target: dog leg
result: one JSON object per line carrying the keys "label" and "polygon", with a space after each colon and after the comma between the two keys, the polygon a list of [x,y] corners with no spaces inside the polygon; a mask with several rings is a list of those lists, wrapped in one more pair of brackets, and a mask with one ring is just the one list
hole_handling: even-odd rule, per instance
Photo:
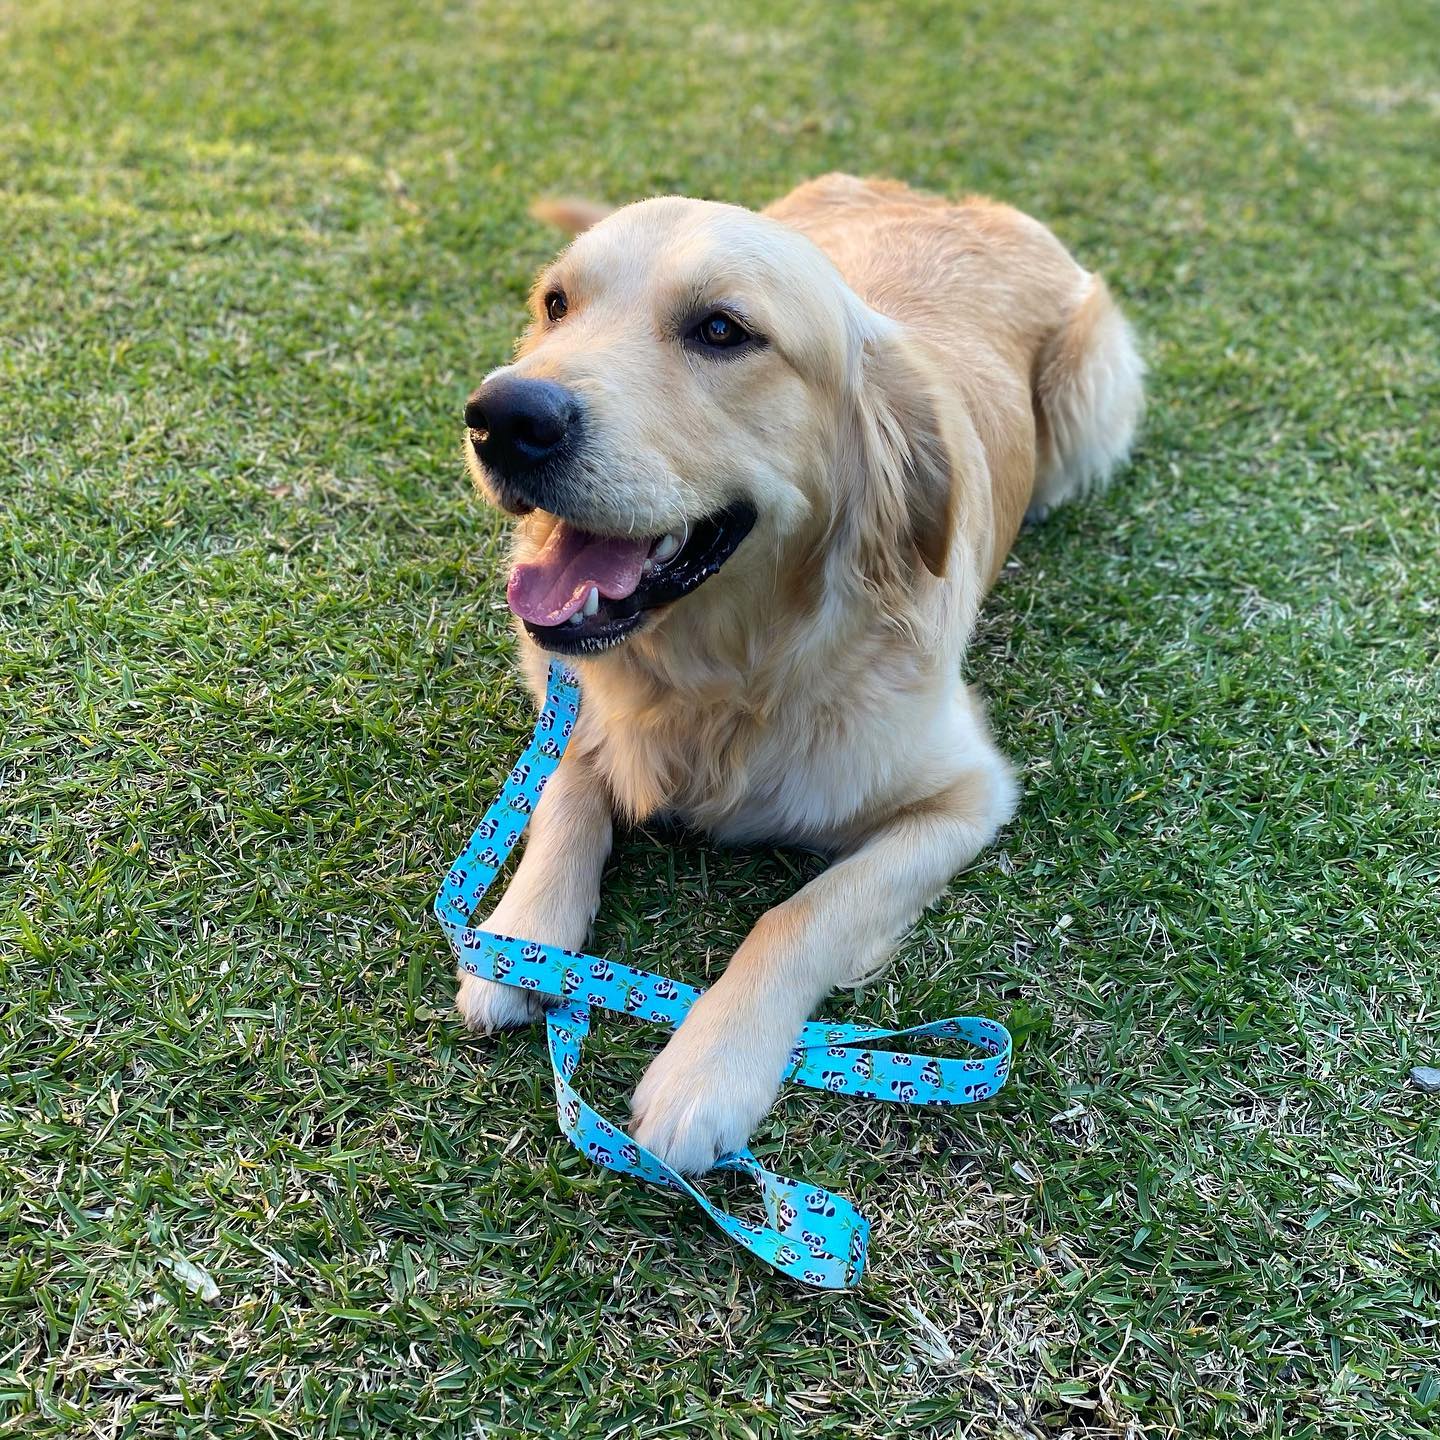
{"label": "dog leg", "polygon": [[860,846],[761,919],[737,951],[721,978],[697,1001],[679,1029],[642,1078],[632,1101],[635,1138],[681,1171],[705,1172],[719,1155],[741,1147],[773,1101],[796,1035],[815,1007],[837,984],[861,982],[880,968],[923,909],[994,836],[1013,810],[1015,787],[1004,759],[979,735],[981,749],[971,751],[974,763],[928,800],[905,808],[871,833]]}
{"label": "dog leg", "polygon": [[[545,789],[531,819],[526,844],[512,880],[496,908],[478,928],[571,949],[583,947],[598,906],[601,875],[612,841],[612,816],[608,797],[592,766],[573,748],[564,756]],[[523,990],[459,972],[457,1006],[469,1027],[485,1033],[524,1024],[541,1014],[541,1001]]]}

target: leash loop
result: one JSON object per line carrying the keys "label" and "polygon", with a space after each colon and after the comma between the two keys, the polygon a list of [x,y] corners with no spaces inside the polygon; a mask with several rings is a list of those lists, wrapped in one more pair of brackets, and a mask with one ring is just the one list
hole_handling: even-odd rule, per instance
{"label": "leash loop", "polygon": [[[561,1127],[576,1149],[602,1167],[689,1195],[727,1235],[769,1265],[810,1286],[835,1290],[855,1285],[863,1275],[870,1226],[844,1196],[767,1170],[747,1148],[722,1157],[714,1168],[741,1172],[757,1183],[768,1224],[744,1221],[711,1201],[698,1187],[584,1102],[574,1086],[594,1007],[677,1028],[701,990],[612,960],[476,928],[470,920],[518,842],[574,731],[580,700],[577,676],[555,659],[534,735],[435,896],[434,911],[461,968],[478,977],[521,988],[553,1002],[545,1012],[547,1042]],[[895,1031],[830,1022],[808,1022],[797,1037],[785,1078],[817,1089],[895,1103],[963,1105],[986,1099],[1002,1087],[1011,1064],[1012,1042],[1005,1027],[986,1017],[955,1017]],[[876,1046],[912,1036],[965,1041],[980,1054],[978,1058],[923,1056]]]}

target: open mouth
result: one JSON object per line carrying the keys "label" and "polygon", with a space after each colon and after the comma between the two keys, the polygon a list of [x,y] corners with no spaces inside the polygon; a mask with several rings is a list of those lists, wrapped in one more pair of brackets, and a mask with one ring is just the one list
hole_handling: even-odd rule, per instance
{"label": "open mouth", "polygon": [[639,540],[596,535],[560,520],[536,558],[513,569],[506,589],[510,608],[524,623],[529,636],[545,648],[561,654],[594,654],[618,643],[640,627],[647,613],[684,597],[720,570],[752,528],[757,514],[749,504],[738,503],[690,525],[687,530]]}

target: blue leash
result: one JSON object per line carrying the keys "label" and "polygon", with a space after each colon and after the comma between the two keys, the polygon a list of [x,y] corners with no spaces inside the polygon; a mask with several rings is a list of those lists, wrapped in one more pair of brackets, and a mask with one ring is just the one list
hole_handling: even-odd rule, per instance
{"label": "blue leash", "polygon": [[[560,1125],[577,1150],[605,1168],[689,1194],[724,1232],[767,1264],[809,1285],[833,1289],[855,1285],[863,1274],[870,1224],[843,1196],[765,1169],[747,1148],[719,1158],[716,1168],[744,1172],[758,1184],[769,1224],[752,1224],[718,1207],[689,1180],[587,1105],[572,1086],[595,1006],[676,1028],[701,992],[694,987],[599,957],[472,928],[469,920],[514,848],[572,735],[580,702],[577,677],[555,660],[534,736],[436,895],[434,910],[461,968],[476,976],[521,988],[557,1002],[545,1014]],[[1009,1071],[1013,1044],[1006,1028],[988,1018],[958,1017],[898,1030],[812,1022],[801,1028],[785,1078],[822,1090],[900,1103],[962,1105],[988,1098],[1000,1089]],[[986,1055],[984,1059],[937,1058],[870,1048],[872,1042],[911,1036],[961,1038]]]}

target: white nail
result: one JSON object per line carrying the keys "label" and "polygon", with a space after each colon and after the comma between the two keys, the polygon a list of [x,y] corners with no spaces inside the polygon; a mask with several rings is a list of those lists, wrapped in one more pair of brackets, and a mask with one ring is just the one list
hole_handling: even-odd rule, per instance
{"label": "white nail", "polygon": [[593,616],[598,612],[600,599],[598,591],[598,587],[592,586],[589,591],[582,609],[583,616]]}

